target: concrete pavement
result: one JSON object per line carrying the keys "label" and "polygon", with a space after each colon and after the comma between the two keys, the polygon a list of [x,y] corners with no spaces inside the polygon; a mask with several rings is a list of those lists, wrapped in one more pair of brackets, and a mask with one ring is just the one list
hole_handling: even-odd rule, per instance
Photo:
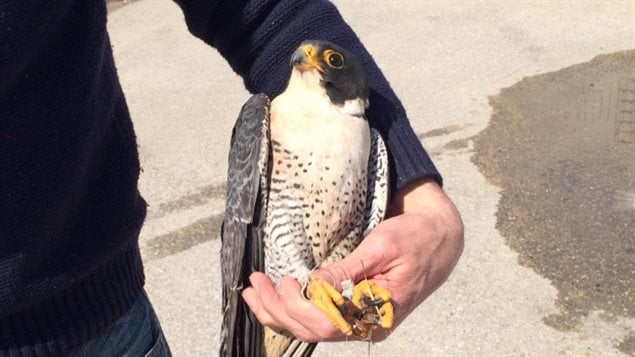
{"label": "concrete pavement", "polygon": [[[505,231],[505,237],[497,228],[498,203],[506,187],[496,186],[471,161],[475,154],[474,137],[488,127],[493,112],[487,98],[525,78],[592,60],[595,56],[635,48],[635,5],[631,2],[551,2],[529,3],[481,2],[335,1],[344,16],[365,43],[403,101],[415,129],[445,177],[445,189],[459,207],[466,225],[466,247],[461,261],[447,283],[415,311],[387,341],[370,346],[370,355],[487,356],[626,355],[635,353],[635,320],[632,309],[623,313],[610,313],[600,304],[591,304],[567,325],[548,322],[564,314],[562,299],[569,295],[556,271],[549,274],[525,261],[523,250],[512,244],[517,252],[506,243],[514,231]],[[109,28],[119,73],[137,132],[142,168],[140,187],[151,208],[141,239],[149,292],[175,356],[215,356],[218,344],[220,289],[218,226],[222,215],[226,160],[231,128],[242,103],[249,97],[240,80],[217,53],[187,32],[181,11],[169,0],[136,0],[109,13]],[[319,345],[318,356],[366,354],[367,344],[355,342]],[[627,191],[624,209],[635,215]],[[634,281],[627,271],[626,283]],[[633,259],[632,251],[622,259]],[[492,162],[495,156],[481,156]],[[627,240],[620,247],[630,249]],[[626,291],[627,300],[634,292]],[[574,292],[586,295],[584,289]]]}

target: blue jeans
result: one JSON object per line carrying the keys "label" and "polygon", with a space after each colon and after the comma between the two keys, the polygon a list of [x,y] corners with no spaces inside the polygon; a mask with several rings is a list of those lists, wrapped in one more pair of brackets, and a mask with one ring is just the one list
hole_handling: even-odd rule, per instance
{"label": "blue jeans", "polygon": [[96,356],[105,357],[170,357],[171,353],[151,304],[144,291],[127,313],[111,325],[99,335],[69,354],[70,357],[92,357]]}

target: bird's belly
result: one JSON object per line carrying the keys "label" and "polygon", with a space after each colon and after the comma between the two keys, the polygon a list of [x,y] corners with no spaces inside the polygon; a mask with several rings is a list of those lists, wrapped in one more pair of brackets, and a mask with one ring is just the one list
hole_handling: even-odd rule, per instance
{"label": "bird's belly", "polygon": [[319,164],[315,173],[314,180],[310,181],[310,205],[304,208],[304,229],[311,243],[314,264],[318,265],[330,255],[335,245],[348,236],[351,231],[362,225],[366,191],[366,172],[360,168],[343,166],[338,170],[323,165],[321,170]]}
{"label": "bird's belly", "polygon": [[[345,239],[351,240],[349,245],[350,249],[357,244],[352,239],[359,239],[363,222],[366,193],[367,157],[359,157],[369,150],[342,150],[335,145],[323,147],[319,150],[307,150],[308,146],[294,151],[284,148],[278,141],[272,141],[270,202],[265,240],[267,256],[267,273],[276,280],[281,276],[290,275],[301,281],[306,279],[311,270],[317,266],[330,255],[335,245]],[[348,234],[354,230],[359,231],[357,235]]]}

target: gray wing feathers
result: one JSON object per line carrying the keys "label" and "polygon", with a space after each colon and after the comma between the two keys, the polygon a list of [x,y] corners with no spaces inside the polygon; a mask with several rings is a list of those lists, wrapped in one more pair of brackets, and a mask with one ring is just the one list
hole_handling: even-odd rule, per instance
{"label": "gray wing feathers", "polygon": [[249,275],[254,271],[264,271],[264,265],[262,235],[266,212],[267,186],[267,162],[269,147],[268,125],[269,115],[269,99],[263,93],[251,97],[244,105],[233,129],[228,162],[227,186],[225,216],[221,233],[222,244],[221,255],[223,319],[221,331],[220,356],[261,356],[263,328],[249,310],[241,296],[242,287],[247,284]]}
{"label": "gray wing feathers", "polygon": [[366,206],[364,220],[365,224],[363,234],[365,236],[376,226],[382,221],[386,213],[389,196],[389,172],[388,153],[384,142],[379,132],[375,129],[371,129],[371,146],[368,167],[368,181]]}
{"label": "gray wing feathers", "polygon": [[282,357],[308,357],[312,355],[318,343],[313,343],[303,342],[299,340],[294,339],[285,351]]}
{"label": "gray wing feathers", "polygon": [[228,162],[226,216],[244,223],[252,223],[254,218],[253,214],[258,196],[257,194],[260,183],[260,175],[265,172],[267,162],[269,141],[268,136],[269,100],[263,93],[251,97],[244,105],[233,129]]}

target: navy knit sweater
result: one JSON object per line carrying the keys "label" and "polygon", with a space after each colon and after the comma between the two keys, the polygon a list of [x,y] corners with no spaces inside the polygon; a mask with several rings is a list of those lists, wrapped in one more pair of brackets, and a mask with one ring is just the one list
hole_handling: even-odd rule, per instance
{"label": "navy knit sweater", "polygon": [[[106,28],[106,9],[104,0],[0,0],[0,355],[55,355],[76,347],[94,336],[125,313],[140,293],[144,280],[138,245],[138,234],[146,214],[146,205],[137,189],[139,162],[132,124],[116,73]],[[440,177],[409,125],[403,108],[369,55],[332,5],[325,1],[298,1],[180,0],[180,4],[191,32],[218,50],[244,79],[246,87],[252,92],[264,92],[273,97],[282,90],[287,80],[289,55],[303,39],[319,39],[332,41],[351,50],[361,61],[368,73],[371,89],[369,120],[386,138],[391,155],[391,169],[395,190],[418,178],[431,177],[440,181]]]}

